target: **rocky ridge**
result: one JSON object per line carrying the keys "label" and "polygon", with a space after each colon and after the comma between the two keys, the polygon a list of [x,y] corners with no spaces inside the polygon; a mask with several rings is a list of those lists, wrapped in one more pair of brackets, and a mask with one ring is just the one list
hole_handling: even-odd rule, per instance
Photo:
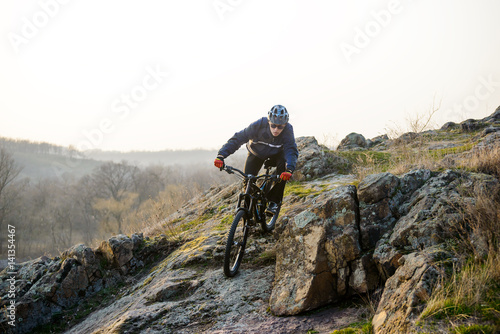
{"label": "rocky ridge", "polygon": [[[339,303],[367,293],[379,293],[380,299],[372,323],[376,333],[418,332],[415,322],[432,290],[442,276],[441,264],[455,261],[445,242],[457,233],[453,226],[462,219],[457,209],[461,201],[474,201],[472,194],[462,189],[493,189],[500,183],[494,176],[452,169],[432,170],[419,168],[400,175],[381,173],[368,175],[359,183],[353,175],[345,172],[352,162],[320,145],[311,136],[297,139],[301,155],[297,170],[303,181],[288,185],[284,206],[274,234],[262,234],[257,228],[251,235],[241,272],[233,279],[225,278],[221,269],[226,233],[230,224],[239,185],[214,187],[186,204],[167,221],[184,231],[180,242],[163,235],[148,237],[141,234],[114,236],[95,249],[78,244],[54,259],[44,257],[16,266],[16,332],[27,333],[58,322],[56,330],[71,333],[155,333],[247,333],[251,332],[304,333],[311,330],[327,333],[367,318],[368,311],[362,307],[338,308]],[[431,138],[429,149],[439,150],[465,146],[459,139],[449,140],[450,134],[472,137],[475,144],[462,151],[449,151],[452,158],[478,150],[488,149],[500,143],[500,106],[491,116],[481,120],[467,120],[460,124],[446,124],[440,130],[418,134],[404,134],[399,141],[424,135]],[[383,136],[362,142],[363,136],[348,135],[339,150],[386,149],[397,142]],[[8,302],[9,274],[4,270],[0,287],[3,307]],[[0,329],[11,330],[6,312],[0,319]],[[329,306],[316,314],[309,312]]]}

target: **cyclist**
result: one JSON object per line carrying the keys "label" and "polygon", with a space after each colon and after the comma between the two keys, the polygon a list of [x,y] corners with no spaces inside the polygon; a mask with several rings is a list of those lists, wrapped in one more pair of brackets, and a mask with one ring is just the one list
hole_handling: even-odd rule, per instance
{"label": "cyclist", "polygon": [[[279,174],[282,181],[289,181],[295,168],[298,156],[298,151],[292,126],[289,122],[289,115],[286,108],[281,105],[274,105],[268,113],[268,118],[264,117],[252,123],[246,128],[234,134],[219,151],[214,163],[217,168],[224,167],[224,159],[233,153],[246,143],[248,154],[245,164],[244,171],[247,174],[257,175],[263,164],[267,158],[271,158],[276,165],[276,175]],[[270,202],[267,211],[271,214],[275,214],[278,208],[281,203],[286,182],[277,182],[267,195]]]}

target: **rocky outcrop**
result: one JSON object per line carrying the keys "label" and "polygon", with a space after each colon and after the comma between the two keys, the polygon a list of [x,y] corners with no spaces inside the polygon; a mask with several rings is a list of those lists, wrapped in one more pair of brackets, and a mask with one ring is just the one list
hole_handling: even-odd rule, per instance
{"label": "rocky outcrop", "polygon": [[333,173],[337,173],[339,172],[344,173],[350,168],[351,164],[349,161],[335,154],[325,147],[318,144],[317,140],[313,137],[300,137],[295,140],[300,153],[297,163],[296,170],[306,179],[321,177]]}
{"label": "rocky outcrop", "polygon": [[270,310],[277,315],[291,315],[307,311],[351,295],[365,293],[385,285],[384,293],[377,311],[377,331],[381,333],[392,333],[398,321],[407,326],[418,312],[434,286],[439,272],[434,260],[438,258],[442,261],[447,254],[440,248],[446,240],[458,232],[455,227],[461,217],[458,211],[459,201],[469,201],[462,189],[481,187],[488,189],[495,187],[498,182],[493,176],[466,173],[448,170],[441,173],[432,173],[428,170],[416,170],[398,177],[389,173],[369,175],[360,183],[357,192],[354,186],[342,186],[322,194],[306,207],[298,207],[288,213],[277,227],[275,233],[277,245],[275,280],[270,300]]}
{"label": "rocky outcrop", "polygon": [[488,133],[496,131],[500,126],[500,105],[493,114],[482,119],[468,119],[461,122],[460,123],[448,122],[443,125],[440,130],[447,131],[457,130],[458,129],[463,132],[471,132],[479,130],[484,128],[488,128],[490,129]]}
{"label": "rocky outcrop", "polygon": [[380,241],[375,251],[374,257],[384,277],[391,277],[399,265],[398,261],[404,254],[440,244],[447,238],[454,236],[456,224],[461,222],[462,217],[457,210],[461,201],[468,200],[460,190],[464,188],[473,189],[477,187],[493,187],[498,181],[493,177],[481,174],[466,174],[448,170],[430,179],[412,194],[408,201],[400,206],[401,217],[395,225],[390,234],[386,234]]}
{"label": "rocky outcrop", "polygon": [[482,119],[482,122],[489,123],[496,123],[496,124],[500,123],[500,106],[498,106],[494,113],[487,117]]}
{"label": "rocky outcrop", "polygon": [[[374,249],[383,235],[391,231],[398,220],[404,213],[404,208],[409,205],[408,200],[415,190],[421,187],[431,176],[431,171],[423,169],[409,172],[405,174],[401,177],[397,177],[389,173],[374,174],[366,177],[358,186],[358,196],[360,204],[360,218],[361,242],[363,249]],[[380,273],[385,280],[388,276],[382,269]]]}
{"label": "rocky outcrop", "polygon": [[430,177],[430,170],[420,170],[406,174],[400,178],[388,173],[367,176],[359,185],[359,191],[353,186],[341,186],[333,190],[324,192],[305,208],[299,207],[288,213],[275,230],[277,246],[275,282],[270,300],[271,311],[278,315],[297,314],[326,304],[350,295],[365,293],[379,286],[383,272],[378,270],[373,257],[374,248],[385,233],[391,230],[400,216],[399,210],[412,192],[425,183]]}
{"label": "rocky outcrop", "polygon": [[399,208],[400,218],[392,229],[378,241],[374,254],[374,259],[379,269],[380,274],[387,280],[382,299],[378,307],[374,323],[376,333],[393,333],[396,329],[402,331],[411,324],[422,310],[423,306],[436,282],[440,271],[436,261],[437,257],[440,261],[450,256],[440,249],[445,244],[445,240],[456,236],[459,232],[458,226],[462,223],[463,216],[459,212],[460,203],[474,200],[463,190],[479,188],[494,189],[499,181],[490,175],[462,173],[448,170],[431,178],[412,193],[408,200],[402,203]]}
{"label": "rocky outcrop", "polygon": [[[122,281],[125,274],[143,267],[152,252],[164,252],[170,248],[170,243],[161,237],[148,241],[149,246],[144,246],[146,242],[141,234],[135,234],[131,237],[120,235],[105,241],[95,250],[82,244],[73,247],[62,253],[60,257],[52,259],[45,257],[17,265],[15,269],[18,292],[16,296],[16,316],[17,322],[16,331],[20,333],[28,332],[39,326],[50,322],[52,316],[76,305],[83,299],[94,295],[104,289],[115,286]],[[8,291],[7,287],[9,274],[5,269],[0,275],[2,279],[0,291]],[[0,326],[8,328],[6,324],[8,319],[1,317]],[[8,302],[6,296],[2,295],[1,306]]]}

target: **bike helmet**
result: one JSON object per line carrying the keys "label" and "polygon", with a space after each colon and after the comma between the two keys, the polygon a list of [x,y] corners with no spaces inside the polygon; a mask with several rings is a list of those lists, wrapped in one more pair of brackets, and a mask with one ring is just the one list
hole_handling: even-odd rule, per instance
{"label": "bike helmet", "polygon": [[268,118],[271,123],[278,124],[278,125],[285,124],[287,123],[289,119],[289,115],[286,108],[284,106],[280,105],[276,105],[272,107],[272,108],[268,113]]}

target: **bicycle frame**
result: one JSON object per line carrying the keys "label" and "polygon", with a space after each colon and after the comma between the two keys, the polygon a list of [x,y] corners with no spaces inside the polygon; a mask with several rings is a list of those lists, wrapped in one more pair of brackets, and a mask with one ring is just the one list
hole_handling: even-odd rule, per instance
{"label": "bicycle frame", "polygon": [[[269,187],[269,182],[274,179],[278,179],[278,176],[269,174],[270,167],[266,167],[266,173],[258,176],[244,173],[238,169],[230,166],[224,166],[225,170],[230,174],[236,171],[246,183],[246,188],[244,192],[239,194],[239,196],[236,211],[241,210],[245,210],[247,217],[251,220],[254,218],[260,221],[262,218],[261,214],[264,214],[263,210],[258,211],[255,203],[260,199],[267,202],[265,195]],[[264,181],[259,187],[256,183],[259,179],[263,179]],[[245,204],[248,203],[248,206]]]}

